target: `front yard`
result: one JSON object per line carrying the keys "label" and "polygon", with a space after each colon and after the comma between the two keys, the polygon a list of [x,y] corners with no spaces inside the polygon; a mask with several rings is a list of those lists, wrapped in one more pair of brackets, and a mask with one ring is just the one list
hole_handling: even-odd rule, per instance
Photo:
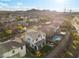
{"label": "front yard", "polygon": [[50,53],[53,49],[53,48],[47,45],[45,45],[40,51],[36,51],[31,48],[30,47],[28,52],[27,50],[27,55],[24,57],[33,58],[41,58],[45,56]]}

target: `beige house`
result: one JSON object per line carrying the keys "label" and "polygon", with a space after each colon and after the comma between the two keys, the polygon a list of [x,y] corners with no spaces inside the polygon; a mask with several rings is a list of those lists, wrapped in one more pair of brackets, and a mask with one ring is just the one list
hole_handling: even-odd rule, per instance
{"label": "beige house", "polygon": [[7,57],[11,57],[9,58],[13,57],[17,57],[15,58],[20,57],[21,57],[25,56],[26,52],[26,46],[24,44],[20,44],[20,43],[13,41],[9,41],[11,42],[7,42],[3,44],[0,44],[0,57],[6,58]]}
{"label": "beige house", "polygon": [[13,58],[17,57],[15,58],[24,57],[26,54],[26,47],[25,43],[23,43],[22,37],[23,39],[24,35],[22,36],[18,36],[17,34],[17,36],[7,41],[0,44],[0,57],[3,58]]}

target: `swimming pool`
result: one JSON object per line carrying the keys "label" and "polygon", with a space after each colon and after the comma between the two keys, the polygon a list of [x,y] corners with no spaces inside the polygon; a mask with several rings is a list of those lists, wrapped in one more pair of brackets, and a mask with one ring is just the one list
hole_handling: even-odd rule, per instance
{"label": "swimming pool", "polygon": [[52,37],[52,41],[58,41],[62,40],[63,36],[59,35],[55,35]]}

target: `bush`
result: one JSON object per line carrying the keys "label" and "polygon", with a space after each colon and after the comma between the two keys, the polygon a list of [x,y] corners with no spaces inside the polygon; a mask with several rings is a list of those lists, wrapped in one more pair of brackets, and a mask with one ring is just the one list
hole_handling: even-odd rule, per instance
{"label": "bush", "polygon": [[46,45],[40,50],[44,52],[45,52],[45,53],[50,51],[50,50],[53,48],[47,45]]}

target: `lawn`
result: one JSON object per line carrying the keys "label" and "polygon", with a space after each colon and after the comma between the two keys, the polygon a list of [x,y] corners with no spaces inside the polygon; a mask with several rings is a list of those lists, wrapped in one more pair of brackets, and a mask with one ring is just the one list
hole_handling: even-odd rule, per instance
{"label": "lawn", "polygon": [[27,51],[27,55],[24,57],[31,58],[41,58],[48,54],[49,53],[53,50],[53,48],[47,45],[46,45],[40,50],[40,54],[42,55],[38,56],[34,53],[36,53],[36,51],[30,48],[29,49],[30,52]]}
{"label": "lawn", "polygon": [[48,52],[53,48],[47,45],[46,45],[40,50],[44,52]]}
{"label": "lawn", "polygon": [[27,53],[24,57],[24,58],[28,57],[26,58],[35,58],[35,56],[31,55],[31,53],[27,51]]}
{"label": "lawn", "polygon": [[50,53],[53,49],[53,48],[47,45],[46,45],[40,50],[42,54],[40,57],[43,57]]}

